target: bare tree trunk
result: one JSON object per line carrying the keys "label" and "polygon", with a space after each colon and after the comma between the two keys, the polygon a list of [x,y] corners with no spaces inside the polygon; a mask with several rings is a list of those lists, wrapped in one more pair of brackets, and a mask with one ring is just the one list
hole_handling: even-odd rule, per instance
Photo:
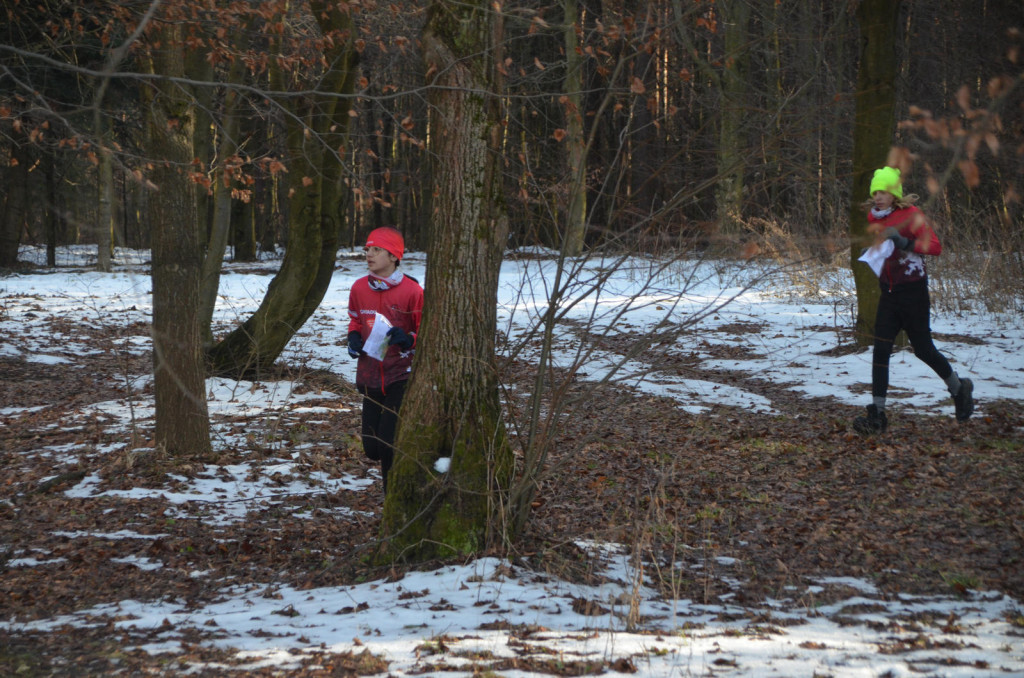
{"label": "bare tree trunk", "polygon": [[[147,92],[147,150],[155,160],[149,180],[155,187],[149,195],[147,212],[152,231],[153,343],[156,422],[155,439],[156,447],[174,456],[203,457],[211,452],[208,412],[206,400],[204,363],[201,350],[198,312],[202,249],[194,186],[187,172],[193,159],[194,110],[191,100],[178,85],[158,82]],[[180,77],[184,69],[182,27],[169,24],[159,32],[149,63],[150,71],[155,74]]]}
{"label": "bare tree trunk", "polygon": [[253,188],[253,195],[262,201],[262,211],[257,210],[253,201],[247,203],[233,201],[230,222],[231,227],[229,241],[233,251],[233,261],[256,262],[258,243],[264,244],[257,237],[255,214],[259,213],[263,229],[270,243],[264,247],[268,251],[272,249],[277,224],[281,219],[279,204],[277,197],[278,185],[278,176],[268,177],[257,176]]}
{"label": "bare tree trunk", "polygon": [[584,62],[583,54],[579,50],[579,38],[576,31],[580,28],[577,0],[564,0],[564,24],[563,29],[566,60],[566,74],[564,80],[566,102],[563,106],[566,118],[567,165],[569,185],[569,198],[565,219],[563,249],[567,256],[577,256],[583,251],[586,228],[587,187],[586,180],[587,175],[586,156],[587,144],[584,134],[582,102]]}
{"label": "bare tree trunk", "polygon": [[[646,50],[638,50],[632,54],[627,72],[630,76],[630,108],[628,126],[628,145],[629,201],[633,216],[629,221],[629,227],[645,215],[655,212],[660,206],[662,196],[661,181],[658,170],[659,158],[659,140],[655,117],[656,107],[652,108],[657,99],[658,73],[657,58]],[[649,30],[654,20],[654,8],[648,4],[642,22],[637,15],[638,24],[642,24],[645,31]],[[627,42],[622,45],[626,51],[632,51],[632,46]]]}
{"label": "bare tree trunk", "polygon": [[56,267],[56,253],[59,223],[57,200],[56,170],[55,165],[56,160],[53,153],[44,153],[41,158],[44,165],[46,192],[45,227],[45,234],[47,241],[47,266]]}
{"label": "bare tree trunk", "polygon": [[856,338],[860,345],[869,345],[873,343],[875,317],[880,293],[877,278],[867,265],[856,260],[868,242],[866,217],[859,206],[868,196],[872,172],[886,161],[895,130],[895,83],[898,67],[896,50],[899,31],[898,22],[900,2],[891,0],[862,0],[857,9],[861,42],[861,55],[857,80],[853,157],[853,186],[850,204],[851,263],[857,292]]}
{"label": "bare tree trunk", "polygon": [[[843,183],[836,180],[840,172],[840,151],[842,147],[842,140],[845,136],[843,121],[844,115],[844,108],[840,106],[833,106],[829,115],[829,130],[826,136],[827,142],[826,155],[828,159],[826,176],[829,180],[825,188],[828,211],[824,218],[829,224],[840,223],[843,188]],[[849,44],[844,40],[833,40],[833,50],[834,71],[841,74],[846,70],[845,65],[850,57]],[[845,10],[837,13],[834,35],[842,36],[846,35],[849,18]],[[842,86],[841,81],[834,85],[831,93],[839,91]]]}
{"label": "bare tree trunk", "polygon": [[725,233],[735,234],[739,232],[743,209],[743,203],[746,145],[744,138],[744,126],[746,122],[749,52],[749,26],[751,14],[749,0],[729,0],[718,4],[722,13],[725,51],[721,82],[721,95],[722,99],[720,115],[718,161],[719,180],[716,198],[718,219]]}
{"label": "bare tree trunk", "polygon": [[239,93],[230,86],[241,81],[244,71],[240,58],[231,66],[227,90],[224,96],[222,123],[217,155],[219,166],[213,180],[213,215],[203,264],[200,293],[200,323],[203,347],[210,347],[213,343],[211,323],[216,304],[220,275],[231,227],[232,199],[230,165],[238,150],[238,135],[240,127],[237,112]]}
{"label": "bare tree trunk", "polygon": [[109,134],[105,131],[96,130],[102,140],[102,147],[98,156],[99,163],[98,170],[98,188],[99,200],[96,229],[97,253],[97,271],[108,272],[112,270],[111,256],[112,252],[113,216],[113,199],[114,187],[112,154],[109,145]]}
{"label": "bare tree trunk", "polygon": [[200,292],[200,323],[204,346],[208,347],[213,345],[213,335],[211,326],[219,285],[220,275],[231,227],[232,204],[231,187],[224,185],[224,175],[220,174],[215,179],[213,186],[213,218],[203,263],[202,280]]}
{"label": "bare tree trunk", "polygon": [[0,268],[13,267],[17,261],[22,233],[24,229],[26,200],[28,188],[27,173],[32,165],[29,154],[24,144],[15,142],[12,146],[11,154],[3,173],[5,198],[0,213]]}
{"label": "bare tree trunk", "polygon": [[[496,304],[498,277],[508,227],[502,198],[499,149],[502,135],[499,84],[495,63],[500,63],[501,21],[485,0],[459,4],[435,1],[422,38],[431,81],[431,147],[436,163],[433,174],[434,196],[423,321],[413,372],[402,409],[383,520],[390,557],[411,561],[475,552],[506,538],[503,508],[513,460],[501,413],[495,360]],[[434,471],[434,462],[443,456],[452,459],[448,473]]]}

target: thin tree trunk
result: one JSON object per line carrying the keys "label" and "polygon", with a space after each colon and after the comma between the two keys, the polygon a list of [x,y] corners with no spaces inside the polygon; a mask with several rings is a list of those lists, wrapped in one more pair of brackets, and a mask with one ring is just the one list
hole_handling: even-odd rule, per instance
{"label": "thin tree trunk", "polygon": [[584,62],[583,56],[579,49],[577,30],[580,26],[577,0],[564,0],[564,24],[563,29],[566,60],[566,74],[564,80],[566,102],[563,106],[566,118],[566,144],[569,187],[569,199],[566,212],[563,243],[564,254],[577,257],[583,250],[586,228],[587,184],[586,143],[583,119],[582,101]]}
{"label": "thin tree trunk", "polygon": [[55,159],[53,153],[44,153],[42,159],[45,169],[46,198],[45,221],[45,235],[47,243],[47,266],[56,267],[56,252],[58,236],[58,228],[59,222],[57,208],[57,193],[55,171]]}
{"label": "thin tree trunk", "polygon": [[[828,207],[826,221],[830,224],[839,223],[841,216],[842,192],[842,182],[837,180],[839,176],[841,139],[845,136],[843,123],[844,109],[841,105],[831,106],[830,129],[827,136],[826,154],[828,158],[826,176],[829,181],[826,190],[826,200]],[[844,11],[839,11],[836,17],[834,34],[839,39],[834,39],[833,70],[839,74],[845,73],[847,60],[849,56],[849,45],[843,37],[848,33],[848,14]],[[843,86],[840,79],[827,94],[834,101]],[[823,232],[827,232],[828,228],[823,228]]]}
{"label": "thin tree trunk", "polygon": [[[256,261],[257,254],[256,221],[257,210],[254,201],[244,202],[239,200],[235,200],[230,203],[231,213],[230,220],[230,243],[233,253],[233,261],[251,262]],[[278,216],[267,207],[266,211],[262,212],[265,227],[269,232],[274,230],[272,223],[276,223]],[[254,195],[259,194],[262,189],[266,198],[268,194],[262,187],[268,184],[266,180],[258,177],[254,184]]]}
{"label": "thin tree trunk", "polygon": [[219,166],[213,180],[213,215],[203,263],[200,293],[200,324],[203,346],[207,348],[213,345],[212,318],[215,309],[221,271],[231,227],[232,202],[231,178],[228,169],[238,150],[239,119],[237,113],[239,93],[230,86],[241,80],[243,73],[243,62],[240,58],[232,65],[224,98],[221,135],[217,155]]}
{"label": "thin tree trunk", "polygon": [[[662,193],[660,184],[661,179],[657,170],[659,162],[658,131],[652,104],[656,101],[658,65],[656,57],[646,50],[637,50],[632,56],[627,72],[630,76],[630,104],[628,140],[628,161],[630,206],[634,208],[637,216],[622,224],[628,228],[637,220],[658,210]],[[648,4],[642,24],[649,28],[654,21],[653,8]],[[622,48],[632,50],[632,46],[625,42]]]}
{"label": "thin tree trunk", "polygon": [[0,215],[0,268],[10,268],[16,264],[25,221],[28,186],[28,171],[32,164],[31,157],[25,145],[15,142],[12,146],[11,157],[5,170],[5,186],[6,198],[3,211]]}
{"label": "thin tree trunk", "polygon": [[97,271],[108,272],[112,270],[111,256],[112,252],[113,216],[113,200],[114,186],[112,154],[109,145],[109,135],[105,129],[101,134],[102,144],[98,158],[99,162],[98,171],[98,188],[99,200],[96,230],[97,254]]}

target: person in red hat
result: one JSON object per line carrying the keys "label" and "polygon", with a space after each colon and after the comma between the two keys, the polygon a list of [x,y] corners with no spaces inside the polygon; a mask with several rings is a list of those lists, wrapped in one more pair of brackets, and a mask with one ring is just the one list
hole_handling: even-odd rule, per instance
{"label": "person in red hat", "polygon": [[[350,290],[349,301],[348,354],[357,360],[356,387],[363,397],[361,438],[366,456],[380,463],[385,494],[387,490],[387,477],[393,462],[393,445],[399,410],[411,369],[423,306],[423,291],[418,281],[398,270],[404,253],[404,240],[399,231],[390,227],[376,228],[369,234],[364,251],[369,273],[355,282]],[[388,326],[386,333],[380,330],[372,337],[374,327],[378,322]],[[378,342],[373,338],[382,336],[383,340]]]}

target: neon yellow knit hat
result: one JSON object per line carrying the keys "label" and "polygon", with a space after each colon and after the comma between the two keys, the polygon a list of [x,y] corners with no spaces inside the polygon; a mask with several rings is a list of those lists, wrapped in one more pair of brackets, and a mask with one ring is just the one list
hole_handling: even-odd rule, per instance
{"label": "neon yellow knit hat", "polygon": [[899,169],[891,167],[885,167],[875,170],[870,186],[869,196],[873,196],[876,191],[886,191],[890,193],[898,199],[903,197],[901,181],[901,173]]}

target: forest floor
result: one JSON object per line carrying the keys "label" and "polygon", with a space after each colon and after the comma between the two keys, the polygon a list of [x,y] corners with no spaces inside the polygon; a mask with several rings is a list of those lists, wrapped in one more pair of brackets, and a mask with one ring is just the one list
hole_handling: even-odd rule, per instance
{"label": "forest floor", "polygon": [[[883,595],[995,590],[1024,601],[1024,440],[1024,406],[1018,402],[986,403],[985,414],[961,425],[950,417],[897,415],[886,434],[865,440],[849,427],[855,408],[799,395],[738,375],[705,375],[741,382],[744,389],[769,396],[781,416],[720,407],[696,416],[682,412],[675,401],[608,385],[591,396],[583,413],[566,419],[552,448],[552,472],[540,486],[526,533],[505,556],[526,568],[584,580],[594,574],[578,543],[589,540],[617,543],[643,553],[648,563],[693,561],[686,577],[650,570],[647,581],[677,598],[750,604],[824,577],[848,576],[872,580]],[[33,363],[0,356],[0,452],[1,618],[21,621],[53,618],[117,599],[182,600],[196,606],[222,594],[222,583],[188,574],[194,571],[229,571],[233,582],[305,588],[351,584],[399,572],[374,570],[366,563],[378,536],[381,502],[379,480],[366,490],[298,494],[282,504],[349,509],[343,521],[332,511],[311,511],[301,521],[282,510],[249,510],[244,520],[210,530],[202,520],[171,520],[167,498],[88,500],[65,493],[89,473],[100,476],[100,489],[128,491],[142,487],[175,487],[176,478],[195,476],[208,462],[225,468],[260,455],[261,433],[253,447],[219,449],[214,460],[174,460],[133,452],[123,432],[110,432],[100,416],[81,426],[67,426],[67,414],[96,403],[125,397],[110,375],[147,373],[149,357],[98,352],[61,364]],[[105,622],[58,632],[0,632],[0,674],[22,676],[170,672],[167,657],[123,648],[143,641]],[[302,380],[305,388],[336,393],[318,405],[337,410],[330,420],[312,422],[297,411],[278,420],[278,447],[296,446],[309,473],[374,475],[358,449],[359,407],[353,388],[322,374],[283,370],[282,377]],[[159,532],[160,538],[137,544],[136,555],[160,560],[165,566],[151,570],[111,559],[126,546],[109,537],[125,529]],[[356,675],[386,670],[354,655],[292,672],[288,675]],[[210,647],[197,632],[176,660],[231,663],[230,653]],[[242,413],[220,423],[236,431],[266,432],[268,417]],[[14,553],[44,553],[51,565],[9,568],[5,561]],[[103,329],[77,328],[78,340],[104,345]],[[54,449],[78,461],[55,476]],[[522,390],[529,389],[529,369],[519,365]],[[277,675],[274,668],[249,670],[250,674]],[[144,426],[137,443],[146,446]],[[700,378],[698,364],[687,368]]]}

